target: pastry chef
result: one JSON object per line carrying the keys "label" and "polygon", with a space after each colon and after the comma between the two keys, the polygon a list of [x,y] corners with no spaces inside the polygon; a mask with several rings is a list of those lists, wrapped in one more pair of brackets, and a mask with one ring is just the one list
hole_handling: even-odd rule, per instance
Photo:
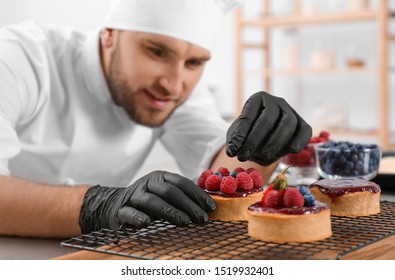
{"label": "pastry chef", "polygon": [[[148,225],[153,219],[161,218],[177,225],[208,222],[207,212],[215,210],[215,203],[193,182],[205,168],[246,166],[258,168],[266,179],[270,176],[278,159],[283,155],[301,150],[311,137],[311,128],[284,100],[264,92],[255,93],[247,101],[241,114],[230,126],[221,118],[207,88],[199,79],[207,63],[222,17],[240,3],[235,0],[114,0],[107,18],[99,31],[92,34],[64,26],[43,25],[32,21],[0,28],[0,235],[67,237],[106,228],[116,229],[125,224],[140,226]],[[158,170],[130,182],[157,140],[160,141],[175,159],[184,175]]]}

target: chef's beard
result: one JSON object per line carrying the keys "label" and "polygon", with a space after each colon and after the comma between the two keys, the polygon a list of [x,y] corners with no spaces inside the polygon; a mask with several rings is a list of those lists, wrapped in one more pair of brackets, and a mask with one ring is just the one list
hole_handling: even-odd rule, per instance
{"label": "chef's beard", "polygon": [[120,58],[119,52],[116,48],[111,55],[111,59],[109,69],[108,85],[113,99],[116,105],[122,107],[132,121],[145,126],[152,127],[157,127],[162,125],[171,115],[180,104],[179,104],[170,110],[164,111],[151,108],[144,108],[140,106],[138,100],[140,97],[138,92],[130,88],[126,79],[123,78],[121,70],[121,64],[122,62]]}

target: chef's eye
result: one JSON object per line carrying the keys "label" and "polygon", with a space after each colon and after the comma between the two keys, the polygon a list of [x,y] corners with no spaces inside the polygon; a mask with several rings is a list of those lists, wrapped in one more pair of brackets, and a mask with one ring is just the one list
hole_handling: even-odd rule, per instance
{"label": "chef's eye", "polygon": [[166,52],[164,50],[157,48],[150,48],[150,51],[154,56],[159,57],[164,57],[166,56]]}
{"label": "chef's eye", "polygon": [[186,64],[190,67],[195,68],[197,68],[203,65],[204,65],[205,61],[199,60],[188,60]]}

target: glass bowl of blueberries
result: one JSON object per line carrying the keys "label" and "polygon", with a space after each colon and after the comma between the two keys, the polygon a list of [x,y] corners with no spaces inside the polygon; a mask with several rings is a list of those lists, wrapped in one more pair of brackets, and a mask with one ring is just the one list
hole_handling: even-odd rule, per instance
{"label": "glass bowl of blueberries", "polygon": [[376,144],[366,144],[354,143],[347,141],[328,141],[318,145],[315,148],[317,162],[318,172],[321,177],[328,179],[341,179],[364,178],[368,180],[372,179],[377,175],[381,157],[381,148]]}

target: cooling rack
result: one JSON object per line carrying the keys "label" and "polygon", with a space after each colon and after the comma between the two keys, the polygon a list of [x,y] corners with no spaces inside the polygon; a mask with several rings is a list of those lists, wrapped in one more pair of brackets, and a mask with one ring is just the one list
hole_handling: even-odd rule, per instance
{"label": "cooling rack", "polygon": [[191,224],[185,227],[178,227],[161,220],[154,221],[150,226],[138,229],[125,227],[115,231],[103,229],[98,231],[72,238],[61,243],[63,246],[142,259],[224,259],[228,260],[237,259],[287,260],[298,259],[340,259],[346,254],[383,239],[395,233],[395,202],[381,201],[381,214],[363,217],[331,217],[333,235],[329,238],[321,241],[301,243],[276,243],[259,241],[247,236],[247,222],[241,221],[227,222],[214,220],[205,225],[199,225]]}

